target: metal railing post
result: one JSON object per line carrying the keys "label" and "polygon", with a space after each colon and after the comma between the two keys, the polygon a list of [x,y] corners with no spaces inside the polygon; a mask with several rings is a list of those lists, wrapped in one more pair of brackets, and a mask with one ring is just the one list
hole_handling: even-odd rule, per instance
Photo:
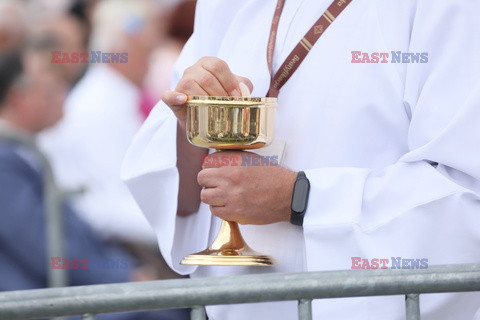
{"label": "metal railing post", "polygon": [[191,320],[206,320],[206,314],[205,307],[203,306],[193,306],[191,312]]}
{"label": "metal railing post", "polygon": [[310,299],[300,299],[298,304],[299,320],[312,320],[312,300]]}
{"label": "metal railing post", "polygon": [[419,294],[408,294],[405,296],[406,304],[406,319],[409,320],[421,320],[420,313],[419,298]]}

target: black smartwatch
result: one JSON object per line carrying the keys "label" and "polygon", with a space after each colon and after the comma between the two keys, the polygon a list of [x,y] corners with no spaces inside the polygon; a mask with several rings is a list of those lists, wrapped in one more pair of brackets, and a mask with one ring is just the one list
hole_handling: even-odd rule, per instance
{"label": "black smartwatch", "polygon": [[300,171],[298,173],[293,192],[291,206],[291,217],[290,222],[295,225],[302,226],[303,224],[304,217],[307,207],[309,195],[310,188],[310,184],[304,172]]}

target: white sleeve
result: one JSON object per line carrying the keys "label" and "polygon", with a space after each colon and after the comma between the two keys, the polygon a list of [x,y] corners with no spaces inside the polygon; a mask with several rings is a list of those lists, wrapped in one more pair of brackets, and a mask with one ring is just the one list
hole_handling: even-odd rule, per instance
{"label": "white sleeve", "polygon": [[[130,190],[156,234],[162,255],[171,268],[181,274],[187,274],[194,271],[196,267],[179,265],[181,258],[186,254],[198,251],[205,248],[207,244],[211,217],[207,215],[193,214],[188,217],[176,217],[179,177],[176,165],[176,129],[177,123],[176,119],[170,111],[163,103],[159,103],[137,136],[129,150],[124,161],[122,176]],[[178,240],[182,237],[188,237],[188,241]]]}
{"label": "white sleeve", "polygon": [[[429,265],[438,264],[480,262],[480,154],[478,150],[480,143],[480,60],[478,56],[480,49],[478,34],[480,27],[473,12],[480,12],[478,2],[468,1],[436,6],[427,1],[419,1],[410,39],[410,52],[427,52],[429,59],[427,64],[410,64],[405,75],[404,103],[410,118],[408,141],[409,151],[395,163],[380,170],[373,170],[365,168],[321,168],[305,171],[311,183],[310,197],[304,225],[308,270],[322,270],[325,257],[329,257],[329,267],[345,268],[352,256],[367,258],[427,258]],[[332,264],[332,256],[339,261]]]}
{"label": "white sleeve", "polygon": [[[208,246],[208,238],[211,221],[211,215],[207,209],[186,217],[176,217],[179,177],[176,165],[176,138],[177,122],[175,116],[163,102],[159,102],[137,135],[129,149],[125,158],[122,170],[122,177],[133,195],[156,234],[163,257],[171,268],[181,274],[189,274],[195,270],[197,266],[184,266],[179,264],[180,260],[187,254],[203,250]],[[215,11],[221,9],[218,5],[211,7],[211,0],[197,2],[194,32],[184,48],[174,67],[172,78],[173,89],[181,77],[185,69],[195,63],[203,56],[216,56],[221,39],[222,25],[226,23],[230,17]]]}

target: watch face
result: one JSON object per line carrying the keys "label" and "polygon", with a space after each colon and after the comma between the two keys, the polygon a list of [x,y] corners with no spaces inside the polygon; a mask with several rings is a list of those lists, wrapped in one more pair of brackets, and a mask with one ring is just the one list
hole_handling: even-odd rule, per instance
{"label": "watch face", "polygon": [[294,189],[294,193],[292,199],[292,206],[291,208],[293,212],[298,213],[303,213],[306,209],[307,202],[309,191],[309,186],[310,188],[309,181],[306,179],[300,179],[296,181]]}

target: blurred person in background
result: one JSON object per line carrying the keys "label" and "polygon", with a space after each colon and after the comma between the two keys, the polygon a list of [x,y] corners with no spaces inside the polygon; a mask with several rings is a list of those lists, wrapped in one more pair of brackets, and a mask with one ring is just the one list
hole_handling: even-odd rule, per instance
{"label": "blurred person in background", "polygon": [[[193,32],[193,28],[195,12],[196,0],[184,0],[173,4],[164,4],[160,13],[159,21],[163,21],[159,25],[160,31],[164,36],[153,52],[149,69],[145,77],[145,86],[146,92],[153,102],[160,101],[162,93],[170,88],[171,76],[173,70],[173,66],[179,55],[183,47]],[[146,113],[147,115],[154,105],[146,105]]]}
{"label": "blurred person in background", "polygon": [[[87,36],[87,27],[84,22],[72,14],[64,13],[55,13],[46,17],[35,20],[34,26],[31,26],[30,37],[35,41],[44,41],[44,39],[50,39],[50,49],[45,54],[45,59],[52,61],[52,51],[73,52],[86,52],[87,50],[85,43]],[[77,83],[84,74],[88,65],[87,63],[57,63],[59,64],[51,64],[56,67],[67,83],[72,86]]]}
{"label": "blurred person in background", "polygon": [[94,9],[99,0],[71,0],[70,6],[68,9],[68,14],[76,18],[81,21],[85,28],[86,34],[84,46],[88,48],[92,26],[91,22]]}
{"label": "blurred person in background", "polygon": [[0,0],[0,51],[16,51],[22,44],[25,39],[27,33],[25,12],[24,7],[21,2],[13,0]]}
{"label": "blurred person in background", "polygon": [[[156,245],[155,236],[139,209],[136,203],[120,179],[120,168],[122,160],[129,144],[145,118],[145,98],[142,92],[144,77],[148,70],[150,55],[158,40],[157,17],[157,6],[153,1],[145,0],[136,1],[104,0],[97,3],[92,12],[92,32],[90,36],[90,54],[87,72],[68,95],[65,106],[65,118],[55,127],[40,138],[42,147],[52,159],[54,169],[62,187],[70,189],[84,188],[85,192],[74,199],[74,204],[80,215],[94,228],[98,235],[121,244],[150,266],[151,277],[164,278],[175,277],[163,261]],[[93,62],[91,51],[109,54],[123,54],[128,58],[115,62]],[[69,48],[61,51],[70,55]]]}
{"label": "blurred person in background", "polygon": [[[22,290],[46,287],[47,261],[42,166],[34,152],[18,144],[0,141],[0,271],[0,291]],[[55,124],[62,116],[62,108],[67,89],[65,81],[44,57],[44,52],[34,48],[27,51],[24,55],[0,52],[0,131],[12,131],[32,139],[41,131]],[[69,281],[70,285],[80,285],[125,282],[146,278],[137,261],[124,250],[100,239],[87,224],[80,219],[68,204],[63,205],[66,257],[70,262],[74,259],[89,259],[86,268],[68,269]],[[116,319],[120,320],[141,319],[186,319],[186,310],[169,310],[156,312],[99,315],[97,319]],[[101,263],[111,263],[113,267],[98,267]],[[123,265],[113,266],[116,262],[121,261]],[[56,267],[65,265],[57,262]]]}

